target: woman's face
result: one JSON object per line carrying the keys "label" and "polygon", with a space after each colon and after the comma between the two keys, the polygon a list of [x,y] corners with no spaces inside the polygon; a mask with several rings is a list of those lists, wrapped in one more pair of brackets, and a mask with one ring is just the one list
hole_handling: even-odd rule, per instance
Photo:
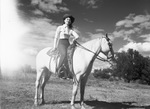
{"label": "woman's face", "polygon": [[68,16],[64,21],[64,23],[68,25],[71,24],[71,20]]}

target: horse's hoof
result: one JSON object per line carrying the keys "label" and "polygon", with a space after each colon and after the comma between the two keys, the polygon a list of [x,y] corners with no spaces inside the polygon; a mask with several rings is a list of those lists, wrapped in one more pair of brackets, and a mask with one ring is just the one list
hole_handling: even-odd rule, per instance
{"label": "horse's hoof", "polygon": [[34,102],[34,105],[37,106],[39,105],[38,102]]}
{"label": "horse's hoof", "polygon": [[45,103],[45,101],[43,99],[40,103],[40,105],[46,104]]}
{"label": "horse's hoof", "polygon": [[81,109],[85,109],[85,107],[83,106],[85,106],[84,102],[80,102],[82,103],[79,105],[81,105]]}
{"label": "horse's hoof", "polygon": [[76,109],[74,105],[73,106],[72,104],[71,109]]}
{"label": "horse's hoof", "polygon": [[85,109],[85,107],[83,106],[81,106],[81,109]]}

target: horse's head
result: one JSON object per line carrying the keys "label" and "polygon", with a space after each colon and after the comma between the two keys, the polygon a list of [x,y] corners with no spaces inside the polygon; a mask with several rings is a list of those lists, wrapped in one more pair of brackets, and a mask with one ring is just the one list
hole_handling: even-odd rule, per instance
{"label": "horse's head", "polygon": [[112,45],[112,43],[110,39],[107,35],[107,33],[105,37],[104,35],[101,39],[100,37],[100,47],[98,52],[100,53],[100,52],[104,54],[107,58],[107,60],[111,61],[115,61],[114,55],[114,51]]}

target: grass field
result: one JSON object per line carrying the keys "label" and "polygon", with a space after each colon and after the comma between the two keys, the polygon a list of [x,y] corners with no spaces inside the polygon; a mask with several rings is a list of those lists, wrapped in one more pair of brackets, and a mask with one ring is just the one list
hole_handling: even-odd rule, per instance
{"label": "grass field", "polygon": [[[35,81],[35,79],[36,75],[32,74],[23,77],[19,77],[11,79],[6,78],[4,79],[0,79],[0,103],[1,109],[70,109],[70,101],[72,89],[72,81],[70,80],[64,80],[57,78],[53,75],[46,86],[45,91],[45,98],[46,104],[44,105],[38,106],[34,106]],[[125,83],[116,81],[114,82],[103,80],[98,80],[91,77],[89,78],[86,88],[85,97],[86,109],[150,109],[150,86],[135,84],[134,83],[130,84]],[[76,105],[77,109],[81,108],[80,107],[79,102],[79,90],[78,93],[76,100]]]}

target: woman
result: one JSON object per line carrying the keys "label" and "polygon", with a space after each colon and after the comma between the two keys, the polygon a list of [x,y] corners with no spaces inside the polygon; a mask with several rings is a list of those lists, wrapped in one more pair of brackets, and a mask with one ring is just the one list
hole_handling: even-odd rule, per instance
{"label": "woman", "polygon": [[75,20],[75,19],[72,15],[66,14],[63,16],[63,23],[62,25],[57,27],[54,40],[54,46],[52,51],[56,51],[58,49],[59,52],[61,56],[60,55],[60,60],[57,68],[58,68],[57,70],[60,68],[64,61],[65,58],[66,60],[67,53],[67,49],[70,44],[69,41],[69,39],[72,35],[73,37],[73,41],[79,38],[79,36],[73,29],[72,23],[73,24]]}

